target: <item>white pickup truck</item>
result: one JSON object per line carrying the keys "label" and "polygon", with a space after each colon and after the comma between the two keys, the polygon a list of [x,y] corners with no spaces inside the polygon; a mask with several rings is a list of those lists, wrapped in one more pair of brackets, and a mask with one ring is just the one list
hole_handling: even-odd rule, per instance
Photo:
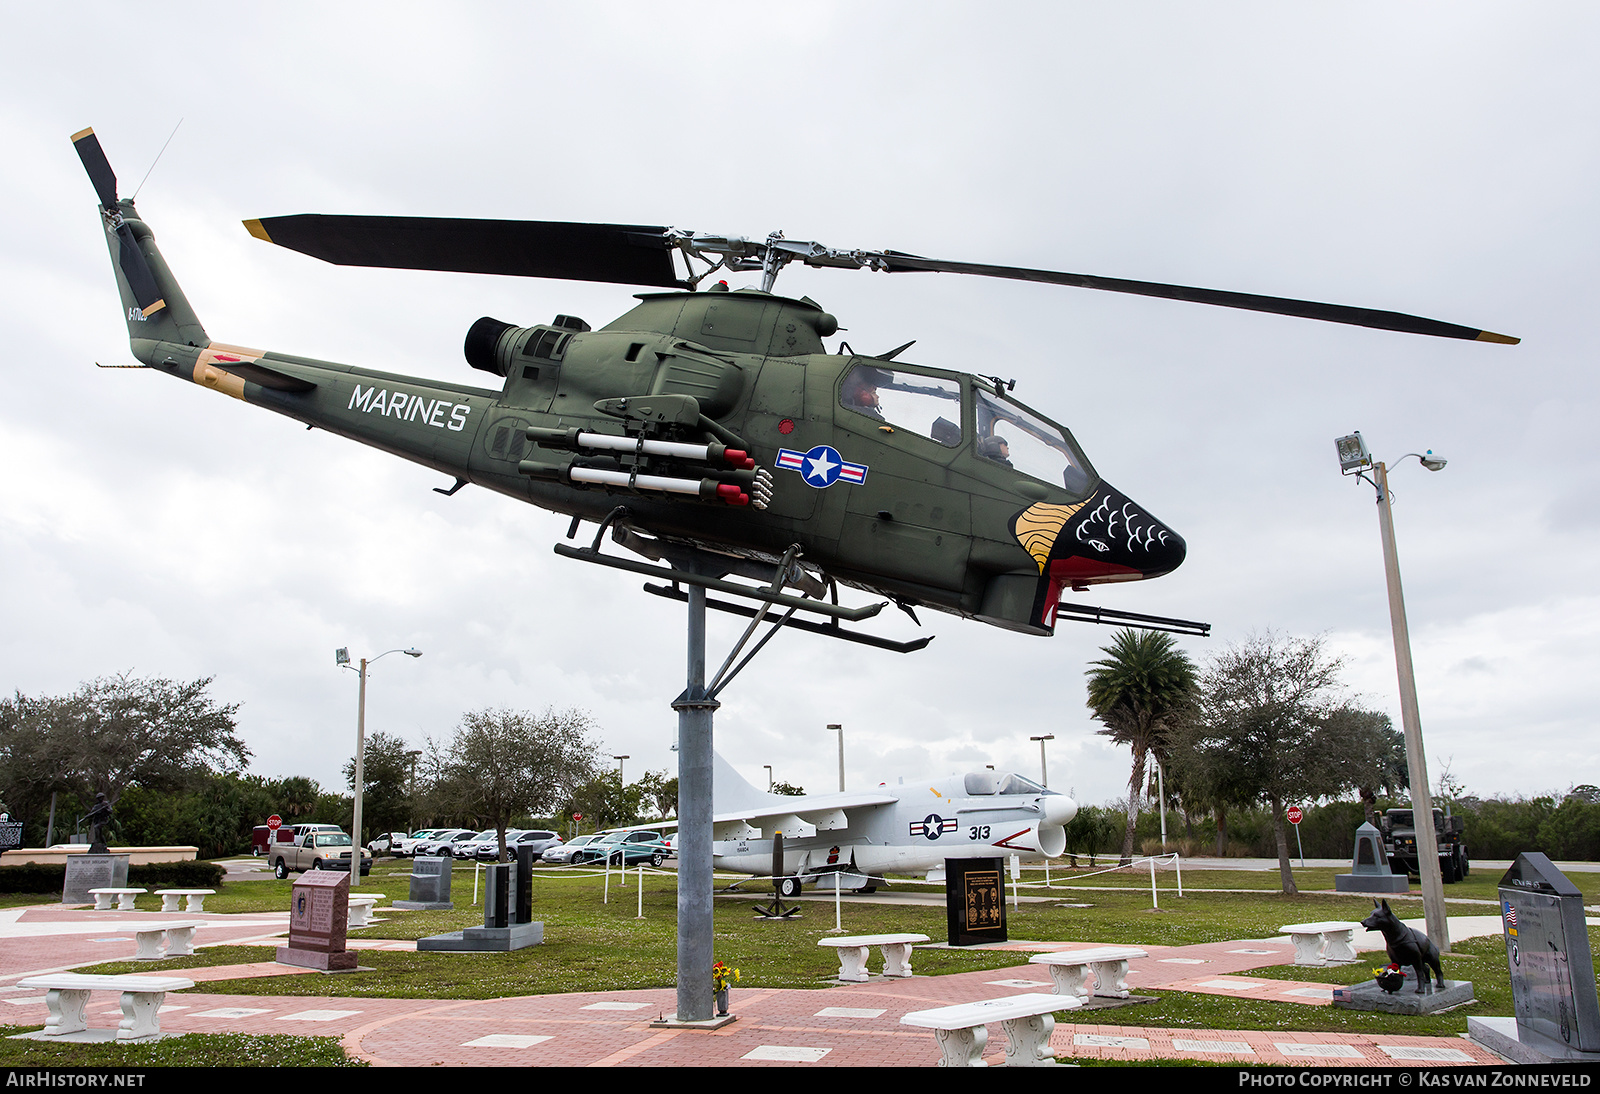
{"label": "white pickup truck", "polygon": [[[282,841],[283,830],[278,833],[280,840],[270,843],[269,862],[277,878],[286,879],[291,871],[324,870],[350,871],[353,851],[351,837],[346,833],[320,826],[309,826],[303,831],[295,831],[289,841]],[[372,858],[363,852],[360,862],[360,876],[366,876],[370,873]]]}

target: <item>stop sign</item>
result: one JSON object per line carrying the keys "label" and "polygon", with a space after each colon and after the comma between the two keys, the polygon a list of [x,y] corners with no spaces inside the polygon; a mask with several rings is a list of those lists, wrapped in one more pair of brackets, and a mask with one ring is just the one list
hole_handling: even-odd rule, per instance
{"label": "stop sign", "polygon": [[1301,822],[1303,815],[1302,810],[1297,806],[1290,806],[1287,811],[1287,818],[1291,824],[1297,825]]}
{"label": "stop sign", "polygon": [[281,827],[282,821],[280,816],[274,814],[269,817],[267,821],[267,826],[269,830],[275,832]]}
{"label": "stop sign", "polygon": [[573,820],[580,823],[584,816],[580,813],[573,813]]}

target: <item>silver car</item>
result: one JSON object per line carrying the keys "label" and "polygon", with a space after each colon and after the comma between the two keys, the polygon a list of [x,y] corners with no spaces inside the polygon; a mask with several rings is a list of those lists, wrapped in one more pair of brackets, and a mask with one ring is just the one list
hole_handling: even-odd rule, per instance
{"label": "silver car", "polygon": [[540,857],[541,861],[551,863],[566,864],[570,862],[573,852],[600,838],[602,834],[593,834],[577,836],[572,841],[551,847],[544,851]]}

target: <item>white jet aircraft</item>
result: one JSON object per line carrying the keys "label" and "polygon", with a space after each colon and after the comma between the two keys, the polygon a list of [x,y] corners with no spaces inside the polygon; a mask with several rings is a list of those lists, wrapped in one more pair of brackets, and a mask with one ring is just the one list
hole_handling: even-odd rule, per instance
{"label": "white jet aircraft", "polygon": [[999,857],[1016,854],[1026,858],[1058,857],[1065,851],[1065,827],[1079,810],[1072,799],[1019,775],[985,770],[938,780],[879,786],[871,791],[784,796],[761,792],[744,779],[718,754],[714,769],[713,853],[716,868],[760,876],[772,876],[774,833],[782,832],[784,841],[783,896],[797,895],[803,883],[870,892],[886,873],[927,873],[930,880],[940,880],[945,859]]}

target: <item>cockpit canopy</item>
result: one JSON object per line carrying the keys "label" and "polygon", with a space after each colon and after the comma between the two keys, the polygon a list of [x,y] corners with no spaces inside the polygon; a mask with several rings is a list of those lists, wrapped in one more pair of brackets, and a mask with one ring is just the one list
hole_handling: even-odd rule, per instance
{"label": "cockpit canopy", "polygon": [[964,778],[964,792],[970,796],[1011,795],[1049,795],[1058,793],[1018,774],[985,770],[966,774]]}
{"label": "cockpit canopy", "polygon": [[[1085,497],[1094,484],[1094,474],[1082,452],[1064,430],[972,377],[959,379],[886,364],[857,364],[845,373],[840,388],[840,405],[897,430],[909,431],[953,450],[969,443],[980,458]],[[963,387],[972,390],[970,415],[963,411]]]}

